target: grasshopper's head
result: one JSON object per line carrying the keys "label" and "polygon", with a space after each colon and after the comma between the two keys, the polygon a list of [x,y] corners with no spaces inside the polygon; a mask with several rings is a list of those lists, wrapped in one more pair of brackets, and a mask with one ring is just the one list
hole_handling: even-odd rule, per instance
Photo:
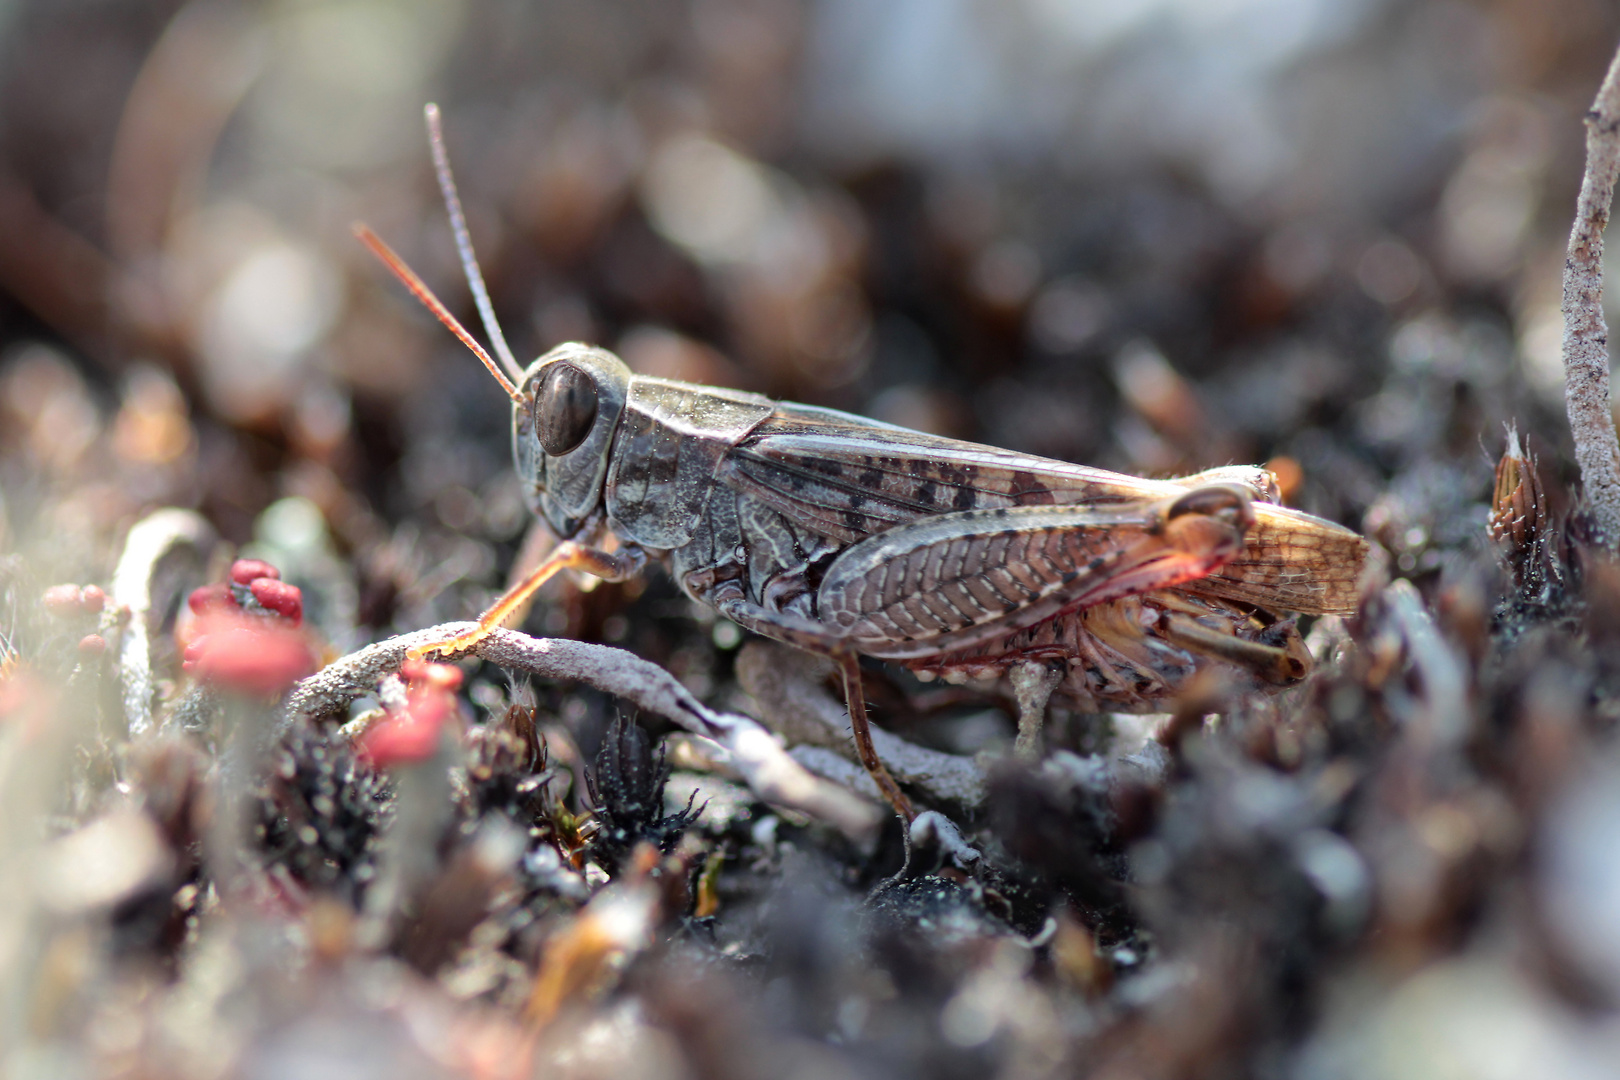
{"label": "grasshopper's head", "polygon": [[529,509],[546,520],[559,537],[570,538],[601,502],[615,428],[626,401],[630,377],[629,368],[611,352],[577,343],[559,345],[528,367],[519,386],[520,399],[514,401],[512,434],[514,459]]}
{"label": "grasshopper's head", "polygon": [[627,398],[630,372],[624,363],[607,351],[575,343],[558,346],[521,372],[499,326],[473,250],[445,150],[437,106],[429,104],[425,113],[435,166],[468,283],[495,351],[494,357],[476,341],[401,258],[368,227],[357,223],[355,233],[422,303],[480,359],[513,402],[513,444],[515,460],[529,509],[546,520],[560,538],[572,538],[601,503],[614,430]]}

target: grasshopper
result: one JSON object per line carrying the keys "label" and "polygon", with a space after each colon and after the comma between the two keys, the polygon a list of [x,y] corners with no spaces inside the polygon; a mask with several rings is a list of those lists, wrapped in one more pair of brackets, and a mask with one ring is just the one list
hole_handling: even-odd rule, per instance
{"label": "grasshopper", "polygon": [[1260,467],[1228,467],[1170,480],[1149,480],[909,430],[829,409],[634,373],[609,351],[580,344],[562,344],[521,370],[499,329],[468,235],[434,106],[426,114],[434,161],[470,288],[500,363],[490,356],[387,245],[362,224],[355,232],[407,287],[482,360],[513,402],[512,449],[528,506],[560,539],[549,558],[482,616],[475,630],[435,647],[446,655],[462,654],[518,610],[540,585],[563,568],[623,581],[660,562],[686,594],[748,630],[834,659],[841,673],[857,752],[885,797],[909,821],[913,808],[872,747],[858,657],[873,657],[952,682],[1010,675],[1020,700],[1021,743],[1054,693],[1080,708],[1145,711],[1177,693],[1196,672],[1220,664],[1274,688],[1299,682],[1311,666],[1293,614],[1352,613],[1367,543],[1340,525],[1278,505],[1275,479]]}

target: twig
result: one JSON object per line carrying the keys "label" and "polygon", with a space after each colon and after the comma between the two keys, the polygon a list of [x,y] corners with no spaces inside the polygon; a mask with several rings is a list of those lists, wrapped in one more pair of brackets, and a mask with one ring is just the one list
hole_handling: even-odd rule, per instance
{"label": "twig", "polygon": [[1416,588],[1404,579],[1393,582],[1383,593],[1389,620],[1402,639],[1422,684],[1427,730],[1422,734],[1444,749],[1456,749],[1467,737],[1472,726],[1468,697],[1469,678],[1462,659],[1441,634],[1430,617]]}
{"label": "twig", "polygon": [[910,824],[910,837],[912,844],[921,846],[936,845],[959,866],[965,868],[982,859],[982,852],[965,841],[956,825],[937,811],[929,810],[921,813]]}
{"label": "twig", "polygon": [[[835,773],[825,767],[826,757],[799,753],[804,746],[819,747],[855,761],[847,710],[821,683],[828,670],[823,659],[772,643],[751,642],[738,657],[736,671],[744,689],[759,703],[766,722],[796,746],[795,757],[822,775],[842,777],[842,769]],[[873,740],[880,757],[899,780],[919,788],[933,798],[972,808],[983,802],[986,794],[986,775],[975,760],[926,748],[874,727]]]}
{"label": "twig", "polygon": [[[773,736],[750,717],[708,709],[663,668],[621,649],[564,639],[536,639],[512,630],[497,630],[473,648],[475,655],[503,667],[551,679],[577,681],[623,698],[721,746],[729,761],[762,800],[805,811],[855,837],[870,835],[882,813],[863,800],[810,774],[789,756]],[[301,716],[328,717],[345,709],[350,701],[373,690],[378,677],[397,670],[412,649],[445,641],[474,628],[472,623],[450,623],[392,638],[343,657],[297,685],[286,709],[287,724]]]}
{"label": "twig", "polygon": [[143,735],[152,728],[152,706],[155,687],[152,676],[151,639],[168,617],[181,590],[188,582],[201,582],[208,556],[217,538],[213,529],[201,516],[189,510],[166,508],[152,513],[131,528],[113,578],[111,591],[114,604],[128,609],[129,617],[120,648],[119,666],[126,723],[131,738]]}
{"label": "twig", "polygon": [[1563,347],[1566,404],[1586,501],[1602,542],[1612,550],[1620,543],[1620,447],[1617,443],[1610,396],[1608,334],[1602,308],[1603,280],[1603,232],[1608,222],[1615,183],[1620,171],[1620,55],[1617,51],[1587,117],[1587,159],[1566,258],[1562,305],[1565,324]]}

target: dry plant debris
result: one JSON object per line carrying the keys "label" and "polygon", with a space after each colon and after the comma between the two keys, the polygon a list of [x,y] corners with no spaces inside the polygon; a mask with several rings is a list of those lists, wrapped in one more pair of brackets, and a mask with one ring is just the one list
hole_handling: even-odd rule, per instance
{"label": "dry plant debris", "polygon": [[1586,163],[1565,265],[1563,307],[1565,320],[1564,351],[1566,405],[1587,504],[1603,544],[1620,551],[1620,443],[1616,436],[1610,385],[1608,331],[1603,310],[1604,267],[1604,232],[1609,222],[1616,179],[1620,174],[1620,55],[1616,53],[1586,119]]}

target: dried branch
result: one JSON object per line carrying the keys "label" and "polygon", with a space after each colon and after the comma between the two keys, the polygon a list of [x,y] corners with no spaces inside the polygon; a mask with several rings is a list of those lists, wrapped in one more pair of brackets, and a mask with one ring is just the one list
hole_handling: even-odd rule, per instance
{"label": "dried branch", "polygon": [[1608,222],[1615,183],[1620,171],[1620,53],[1616,53],[1587,117],[1587,160],[1566,258],[1562,305],[1565,322],[1563,346],[1566,404],[1586,500],[1603,543],[1612,550],[1620,543],[1620,447],[1617,443],[1610,396],[1608,334],[1603,312],[1603,232]]}
{"label": "dried branch", "polygon": [[217,536],[209,522],[190,510],[165,508],[148,515],[130,529],[111,584],[113,605],[129,609],[129,618],[120,647],[119,666],[126,723],[131,738],[139,736],[151,730],[155,685],[152,677],[151,640],[170,615],[186,585],[200,582]]}
{"label": "dried branch", "polygon": [[1429,615],[1417,589],[1405,579],[1393,582],[1383,593],[1387,619],[1404,644],[1421,682],[1426,711],[1420,714],[1426,727],[1420,735],[1440,748],[1455,749],[1469,736],[1471,725],[1469,694],[1470,678],[1464,661],[1442,635]]}
{"label": "dried branch", "polygon": [[[872,833],[882,813],[867,802],[812,775],[790,757],[773,736],[750,717],[708,709],[663,668],[618,648],[562,639],[537,639],[514,631],[498,630],[473,648],[475,655],[503,667],[551,679],[581,682],[634,703],[720,745],[729,761],[762,800],[804,811],[858,838]],[[353,699],[373,691],[378,678],[401,667],[411,649],[446,641],[473,628],[472,623],[450,623],[392,638],[343,657],[296,686],[285,713],[288,724],[300,716],[323,717],[340,713]]]}
{"label": "dried branch", "polygon": [[957,826],[938,811],[929,810],[921,813],[912,821],[909,830],[912,844],[922,846],[936,846],[952,859],[960,867],[966,868],[982,859],[982,852],[966,842]]}
{"label": "dried branch", "polygon": [[[804,753],[807,746],[830,751],[856,763],[847,710],[822,684],[830,669],[824,659],[773,643],[751,642],[738,657],[736,671],[743,688],[759,702],[767,723],[795,746],[795,758],[821,775],[855,784],[860,791],[875,792],[875,784],[867,785],[831,762],[825,754]],[[972,808],[983,802],[986,792],[986,775],[975,760],[922,747],[875,727],[872,736],[879,754],[896,778],[927,793],[930,797]]]}

